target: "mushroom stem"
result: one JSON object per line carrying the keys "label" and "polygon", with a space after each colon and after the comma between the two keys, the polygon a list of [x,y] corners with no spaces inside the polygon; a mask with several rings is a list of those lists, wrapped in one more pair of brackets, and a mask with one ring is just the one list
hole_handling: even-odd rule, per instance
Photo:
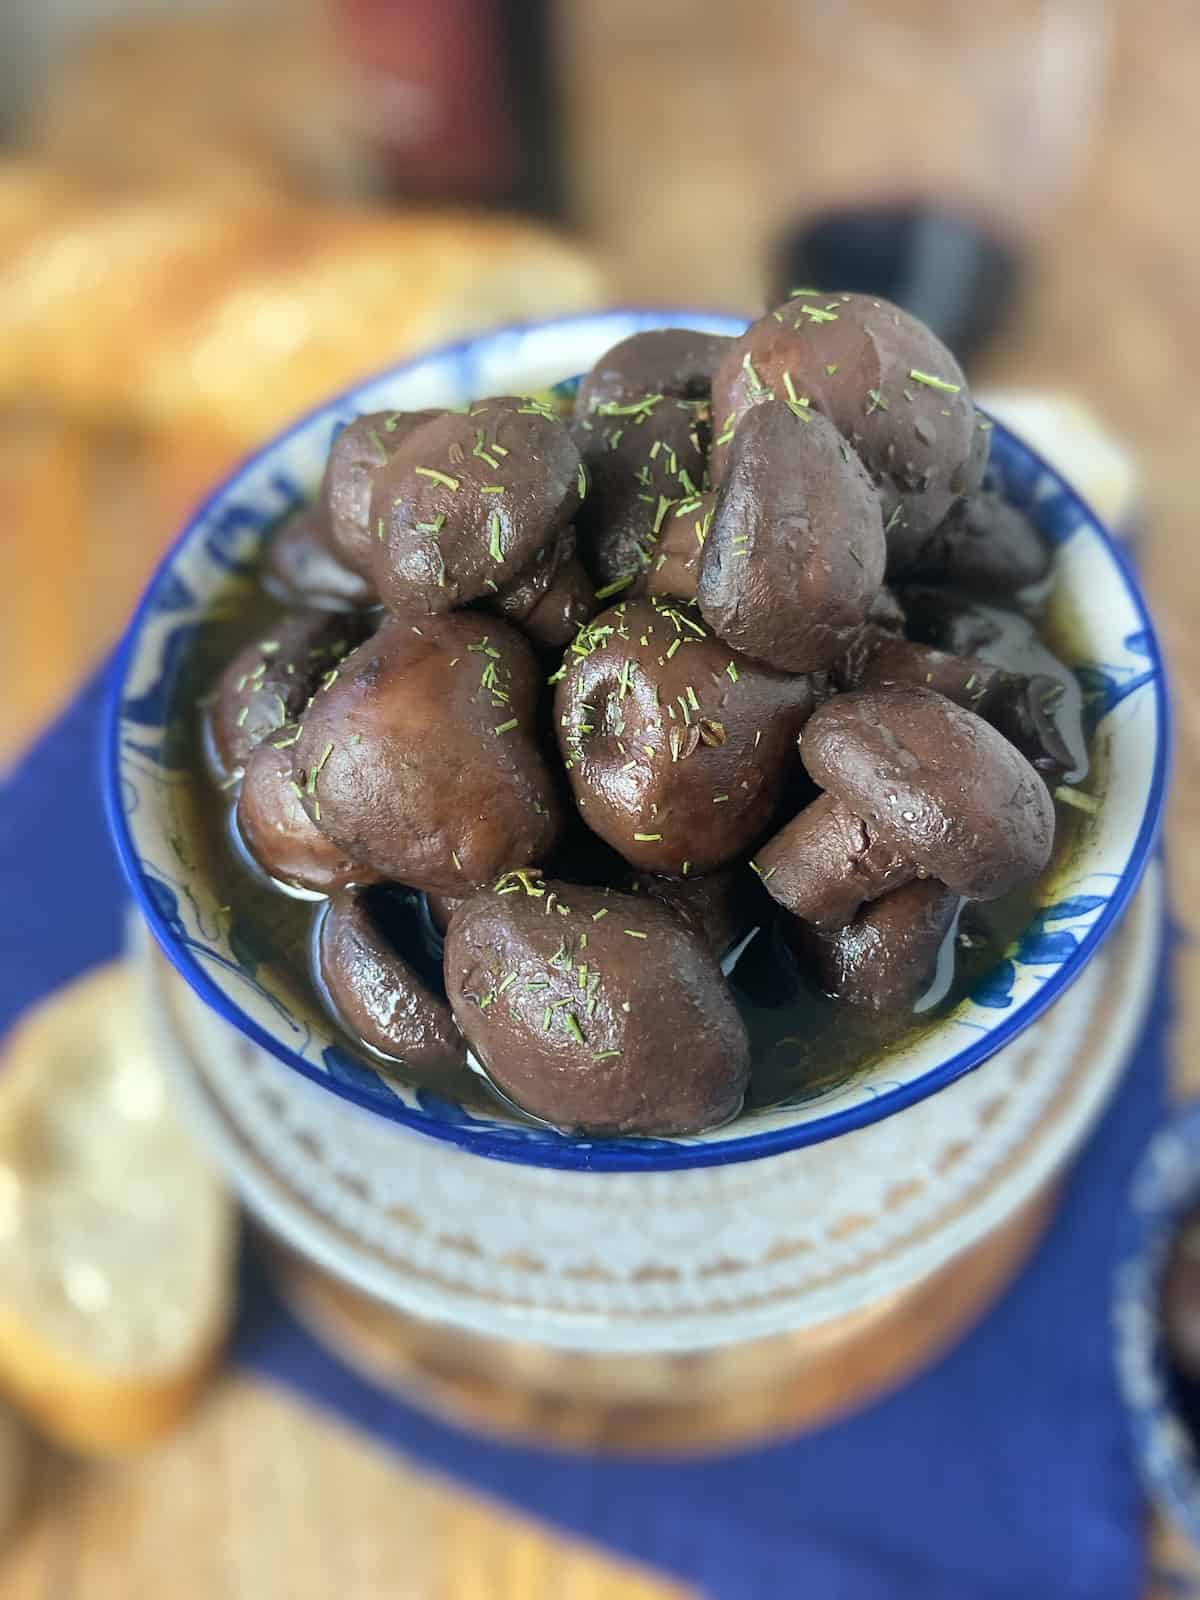
{"label": "mushroom stem", "polygon": [[909,882],[919,875],[916,863],[889,844],[872,838],[865,822],[827,792],[812,803],[761,848],[754,863],[770,895],[787,910],[824,932],[834,932],[848,925],[863,904]]}

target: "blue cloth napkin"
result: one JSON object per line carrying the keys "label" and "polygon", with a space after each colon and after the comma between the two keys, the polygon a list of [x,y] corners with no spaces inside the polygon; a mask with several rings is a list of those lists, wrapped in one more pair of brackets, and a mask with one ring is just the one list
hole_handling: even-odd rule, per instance
{"label": "blue cloth napkin", "polygon": [[[1007,1294],[955,1349],[906,1387],[861,1412],[796,1440],[707,1460],[655,1463],[574,1456],[496,1443],[432,1420],[348,1370],[295,1323],[252,1258],[245,1263],[234,1360],[359,1427],[389,1447],[613,1550],[658,1566],[723,1599],[809,1595],[825,1600],[1026,1600],[1053,1594],[1059,1600],[1134,1600],[1142,1571],[1141,1510],[1111,1365],[1107,1299],[1113,1232],[1132,1164],[1164,1107],[1165,994],[1160,994],[1135,1063],[1068,1184],[1063,1205],[1041,1247]],[[8,902],[0,930],[0,1032],[32,1000],[120,949],[124,895],[105,829],[97,781],[102,680],[95,679],[0,786],[0,877]]]}

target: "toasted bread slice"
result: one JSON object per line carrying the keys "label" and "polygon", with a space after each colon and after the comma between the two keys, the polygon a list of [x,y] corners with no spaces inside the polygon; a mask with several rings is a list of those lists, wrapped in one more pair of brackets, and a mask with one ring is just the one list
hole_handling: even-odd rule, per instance
{"label": "toasted bread slice", "polygon": [[138,1447],[170,1425],[194,1398],[219,1353],[230,1316],[235,1214],[228,1192],[177,1119],[139,1018],[134,974],[117,962],[77,981],[34,1010],[12,1035],[0,1060],[0,1383],[43,1431],[68,1447],[101,1454]]}

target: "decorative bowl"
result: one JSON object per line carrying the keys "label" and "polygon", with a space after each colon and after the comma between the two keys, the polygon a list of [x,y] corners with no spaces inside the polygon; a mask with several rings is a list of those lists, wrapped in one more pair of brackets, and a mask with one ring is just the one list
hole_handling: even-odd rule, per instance
{"label": "decorative bowl", "polygon": [[179,719],[192,712],[176,692],[190,645],[229,576],[250,569],[265,532],[316,487],[331,437],[342,423],[363,410],[460,404],[484,393],[543,389],[587,369],[611,344],[641,329],[683,325],[729,335],[743,326],[730,318],[684,311],[611,311],[502,330],[436,351],[370,378],[308,414],[241,465],[195,513],[154,574],[121,643],[115,670],[106,752],[106,790],[113,833],[134,897],[162,949],[198,996],[249,1039],[302,1076],[388,1122],[401,1124],[475,1153],[535,1166],[588,1171],[667,1171],[757,1158],[815,1143],[876,1122],[947,1086],[1007,1045],[1068,990],[1112,930],[1142,875],[1157,835],[1164,797],[1167,743],[1166,687],[1157,642],[1140,593],[1118,546],[1075,491],[1040,457],[999,424],[993,429],[992,469],[1008,497],[1027,511],[1055,547],[1056,581],[1051,608],[1077,645],[1073,654],[1091,745],[1090,791],[1099,803],[1072,848],[1040,885],[1040,906],[1031,925],[973,992],[928,1030],[849,1079],[748,1112],[723,1127],[687,1138],[587,1140],[529,1124],[498,1105],[486,1114],[382,1076],[352,1052],[317,1006],[302,1011],[273,986],[269,963],[257,959],[218,910],[217,896],[190,852],[179,806],[188,780],[180,759]]}

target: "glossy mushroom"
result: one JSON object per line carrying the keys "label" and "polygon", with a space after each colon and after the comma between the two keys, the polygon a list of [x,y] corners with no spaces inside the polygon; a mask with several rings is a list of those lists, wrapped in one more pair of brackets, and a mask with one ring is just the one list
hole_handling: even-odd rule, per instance
{"label": "glossy mushroom", "polygon": [[978,488],[987,462],[987,424],[977,417],[966,381],[954,357],[926,327],[890,302],[859,294],[827,294],[805,289],[755,322],[725,355],[712,381],[713,440],[712,481],[719,484],[729,462],[731,445],[747,411],[769,399],[803,405],[825,415],[859,456],[880,494],[891,560],[902,566],[960,498]]}
{"label": "glossy mushroom", "polygon": [[789,776],[797,767],[795,738],[815,703],[808,678],[783,674],[740,657],[715,636],[694,610],[653,599],[618,604],[594,619],[567,652],[555,697],[554,722],[575,802],[587,826],[638,868],[681,876],[710,872],[749,850],[770,825]]}
{"label": "glossy mushroom", "polygon": [[730,1118],[740,1106],[749,1077],[749,1045],[745,1027],[715,957],[673,911],[649,898],[526,876],[524,882],[508,879],[474,897],[457,911],[447,933],[444,962],[447,990],[456,1019],[477,1057],[500,1089],[524,1110],[562,1128],[590,1134],[691,1134]]}
{"label": "glossy mushroom", "polygon": [[208,711],[209,740],[214,767],[223,781],[241,772],[256,745],[296,717],[321,679],[363,637],[364,625],[357,619],[308,610],[280,618],[236,652],[218,680]]}
{"label": "glossy mushroom", "polygon": [[728,645],[785,672],[815,672],[828,667],[862,626],[883,582],[886,553],[879,499],[860,461],[828,420],[818,414],[777,401],[758,404],[742,419],[716,499],[699,570],[697,601],[705,619]]}
{"label": "glossy mushroom", "polygon": [[347,1031],[380,1053],[415,1069],[439,1074],[458,1068],[465,1063],[465,1045],[447,1002],[429,986],[401,953],[389,931],[397,899],[408,899],[392,884],[369,889],[347,889],[333,897],[322,919],[317,942],[317,959],[321,980],[333,1008]]}
{"label": "glossy mushroom", "polygon": [[994,491],[982,491],[959,502],[928,538],[904,570],[903,578],[923,583],[944,584],[966,592],[993,598],[1009,596],[1043,580],[1051,568],[1053,553],[1048,542],[1025,513]]}
{"label": "glossy mushroom", "polygon": [[933,877],[966,899],[992,899],[1037,876],[1049,863],[1055,828],[1054,805],[1043,781],[1013,745],[980,717],[927,688],[896,688],[839,695],[816,711],[802,734],[802,757],[810,776],[825,792],[757,852],[756,865],[769,892],[787,910],[829,931],[846,926],[862,904],[919,877]]}
{"label": "glossy mushroom", "polygon": [[351,883],[367,884],[376,878],[377,872],[353,859],[321,831],[305,811],[293,776],[290,750],[269,737],[252,752],[246,765],[236,810],[237,829],[245,848],[262,869],[278,883],[325,895]]}
{"label": "glossy mushroom", "polygon": [[413,412],[383,411],[360,415],[341,429],[332,441],[317,502],[324,513],[325,540],[334,556],[346,567],[366,578],[371,573],[377,540],[369,517],[375,475],[403,448],[410,436],[426,423],[443,414],[440,410],[422,410]]}
{"label": "glossy mushroom", "polygon": [[411,432],[400,450],[373,473],[370,525],[375,534],[371,570],[385,606],[401,618],[439,614],[504,589],[568,526],[578,509],[586,485],[578,451],[566,426],[541,402],[523,397],[496,397],[472,407],[468,413],[445,413]]}
{"label": "glossy mushroom", "polygon": [[383,876],[424,891],[456,894],[490,880],[506,868],[542,858],[552,849],[562,823],[558,790],[537,743],[536,721],[543,676],[526,641],[504,622],[466,611],[412,623],[393,620],[342,662],[305,711],[300,736],[292,749],[293,773],[312,821],[351,856],[372,866]]}

